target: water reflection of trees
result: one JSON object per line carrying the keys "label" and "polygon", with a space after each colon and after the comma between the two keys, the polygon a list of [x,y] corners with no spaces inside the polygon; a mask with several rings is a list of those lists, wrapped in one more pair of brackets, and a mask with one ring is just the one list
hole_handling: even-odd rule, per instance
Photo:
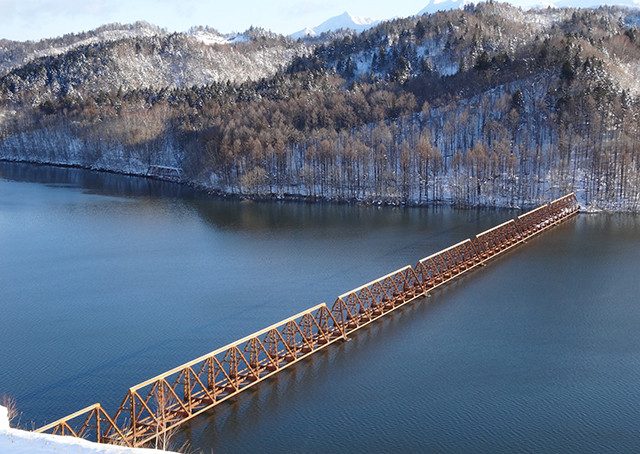
{"label": "water reflection of trees", "polygon": [[[203,220],[218,229],[239,231],[314,230],[330,234],[331,229],[339,229],[342,233],[350,231],[355,237],[368,229],[372,230],[398,227],[417,228],[421,226],[445,225],[450,229],[451,208],[444,206],[415,207],[364,205],[338,203],[283,201],[274,200],[254,201],[210,195],[189,186],[142,177],[74,168],[21,163],[0,162],[0,177],[14,181],[38,183],[51,185],[76,187],[89,193],[122,198],[140,197],[160,199],[177,199],[194,209]],[[483,215],[493,209],[464,210],[466,222],[478,225],[478,229],[484,228]]]}
{"label": "water reflection of trees", "polygon": [[342,233],[351,231],[355,236],[364,229],[381,229],[402,226],[416,226],[420,223],[426,224],[426,218],[434,215],[438,218],[445,217],[450,208],[439,207],[419,208],[365,206],[349,204],[315,203],[274,201],[254,202],[246,200],[224,200],[209,198],[202,198],[192,201],[202,219],[221,229],[248,230],[252,231],[271,230],[315,230],[328,232],[332,229],[339,229]]}
{"label": "water reflection of trees", "polygon": [[25,182],[77,187],[91,193],[115,197],[174,197],[187,198],[194,197],[196,192],[190,187],[173,183],[147,178],[100,171],[94,171],[70,167],[52,166],[27,163],[20,163],[0,162],[0,177],[9,180]]}

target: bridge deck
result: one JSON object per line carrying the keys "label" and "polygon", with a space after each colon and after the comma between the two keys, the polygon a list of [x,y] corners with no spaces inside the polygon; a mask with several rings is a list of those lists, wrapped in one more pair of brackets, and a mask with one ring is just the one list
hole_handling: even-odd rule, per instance
{"label": "bridge deck", "polygon": [[41,428],[36,431],[87,438],[103,443],[112,443],[135,447],[142,446],[189,420],[339,340],[393,311],[426,295],[432,290],[465,273],[572,216],[579,208],[576,196],[572,193],[556,200],[420,260],[415,267],[407,266],[337,297],[331,308],[323,303],[175,368],[130,388],[113,417],[109,416],[98,403]]}

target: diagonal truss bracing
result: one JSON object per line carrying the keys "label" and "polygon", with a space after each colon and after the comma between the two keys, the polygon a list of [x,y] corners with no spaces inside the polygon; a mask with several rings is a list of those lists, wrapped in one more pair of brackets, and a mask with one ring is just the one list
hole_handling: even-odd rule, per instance
{"label": "diagonal truss bracing", "polygon": [[95,441],[137,447],[145,444],[271,376],[352,333],[398,308],[428,294],[432,290],[481,265],[496,256],[524,242],[529,238],[561,222],[577,212],[579,208],[576,196],[572,193],[567,195],[423,259],[415,267],[407,266],[339,296],[330,309],[323,303],[253,334],[130,388],[113,417],[109,416],[98,403],[41,428],[36,431],[94,439]]}

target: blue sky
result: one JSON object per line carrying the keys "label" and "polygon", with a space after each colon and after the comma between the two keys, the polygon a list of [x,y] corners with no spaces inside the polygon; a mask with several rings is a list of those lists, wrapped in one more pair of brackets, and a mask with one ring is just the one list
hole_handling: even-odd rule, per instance
{"label": "blue sky", "polygon": [[347,11],[355,15],[384,19],[397,16],[406,17],[417,13],[428,4],[430,0],[405,0],[401,2],[361,0],[305,0],[301,1],[287,0],[157,0],[0,0],[0,38],[19,40],[37,40],[42,38],[60,36],[66,33],[92,30],[101,25],[114,22],[127,23],[144,20],[172,31],[185,31],[195,25],[208,25],[224,33],[243,31],[253,25],[262,27],[283,34],[289,34],[309,26],[314,27],[327,19]]}
{"label": "blue sky", "polygon": [[[191,26],[208,25],[223,33],[242,32],[252,25],[289,35],[306,27],[314,27],[328,19],[347,11],[354,15],[382,19],[415,15],[431,2],[440,3],[442,0],[271,0],[0,0],[0,38],[16,40],[35,40],[94,29],[98,26],[113,22],[130,23],[141,20],[163,27],[170,31],[187,31]],[[640,0],[560,0],[559,3],[569,3],[581,6],[597,3],[627,3],[640,4]],[[510,0],[515,5],[542,4],[545,0]]]}

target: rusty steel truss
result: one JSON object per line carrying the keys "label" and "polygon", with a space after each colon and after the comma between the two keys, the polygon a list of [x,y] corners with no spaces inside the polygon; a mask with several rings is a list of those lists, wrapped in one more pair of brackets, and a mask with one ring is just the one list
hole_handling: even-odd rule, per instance
{"label": "rusty steel truss", "polygon": [[102,443],[109,443],[135,447],[142,446],[174,429],[184,422],[201,414],[288,367],[402,306],[428,294],[432,290],[553,226],[575,214],[579,208],[576,196],[572,193],[421,260],[415,267],[407,266],[339,296],[331,308],[323,303],[244,338],[130,388],[112,418],[97,403],[35,431],[86,438]]}

